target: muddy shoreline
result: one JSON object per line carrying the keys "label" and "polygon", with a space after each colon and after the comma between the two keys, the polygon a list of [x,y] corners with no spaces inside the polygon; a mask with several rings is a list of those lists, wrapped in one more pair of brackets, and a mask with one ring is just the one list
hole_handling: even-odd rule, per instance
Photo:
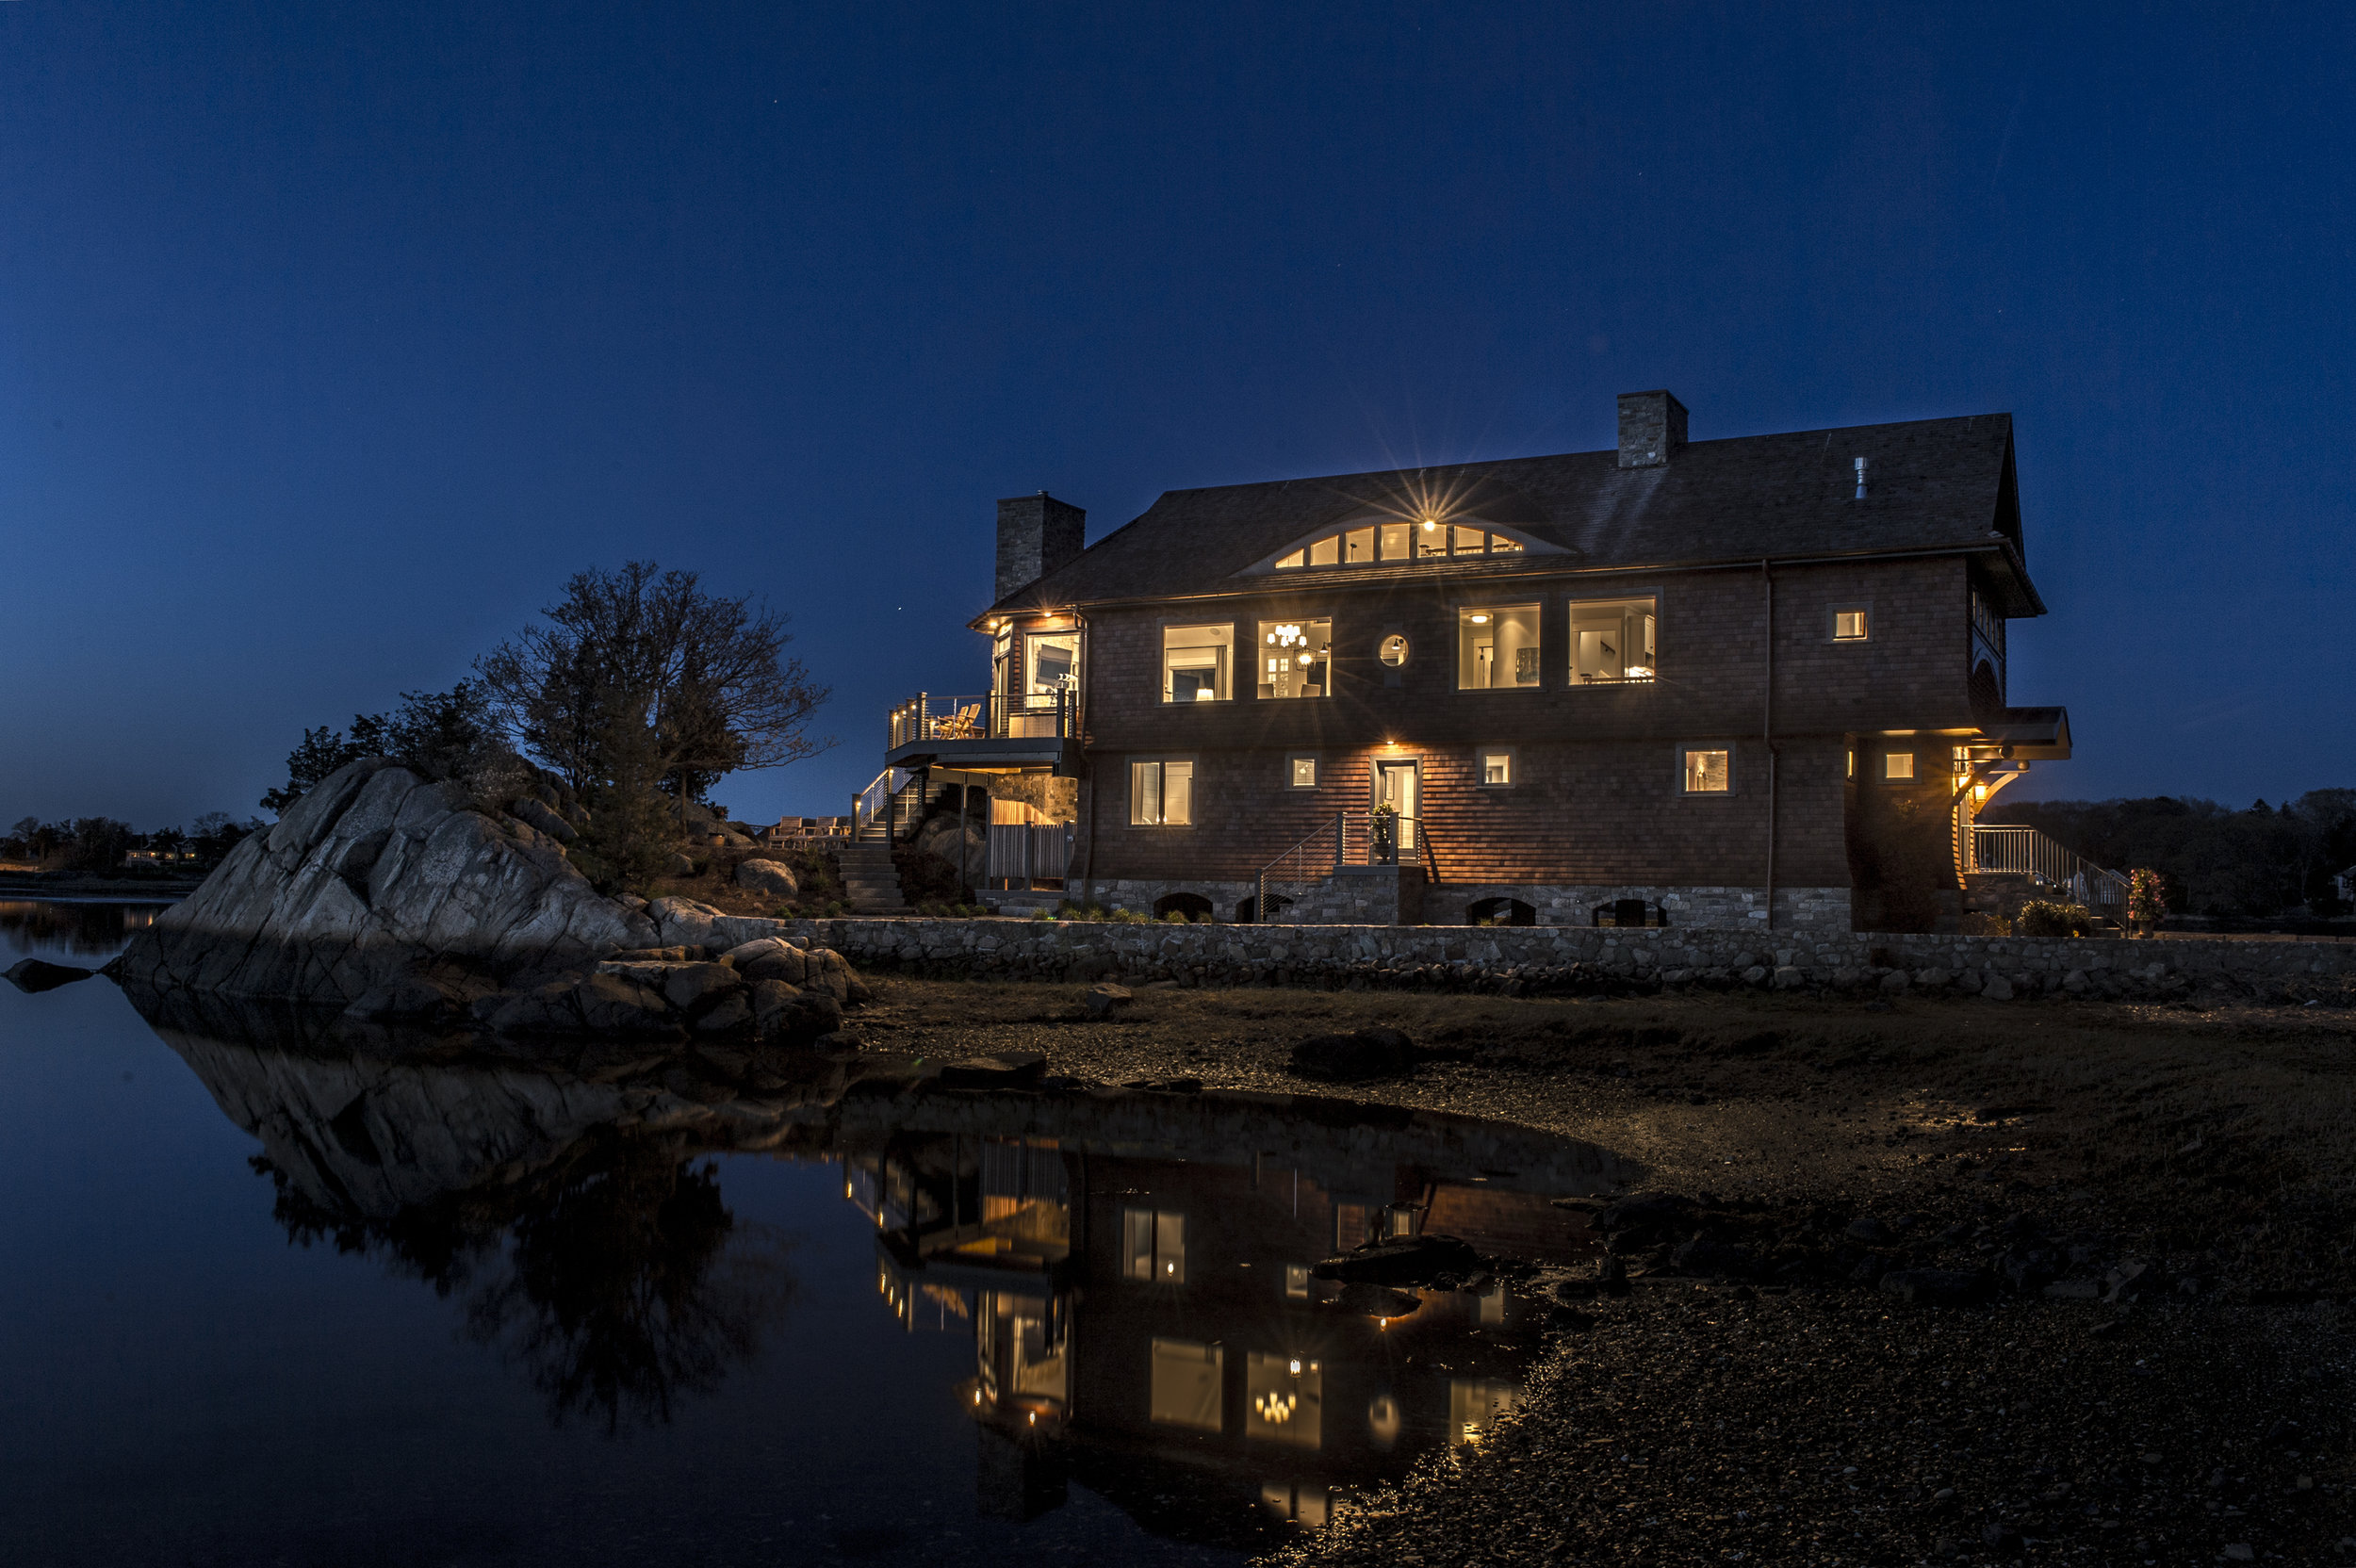
{"label": "muddy shoreline", "polygon": [[[1520,1417],[1479,1447],[1457,1449],[1279,1556],[1302,1564],[1588,1561],[1899,1562],[2036,1559],[2092,1562],[2338,1561],[2356,1554],[2348,1499],[2356,1196],[2356,1021],[2336,1009],[1839,1001],[1760,995],[1562,1000],[1144,988],[1107,1019],[1091,1016],[1079,987],[887,979],[855,1026],[875,1049],[937,1056],[1040,1050],[1058,1072],[1108,1082],[1299,1091],[1287,1055],[1304,1036],[1380,1024],[1406,1030],[1420,1049],[1411,1071],[1330,1092],[1515,1121],[1593,1142],[1640,1162],[1690,1206],[1613,1241],[1633,1285],[1625,1295],[1570,1293]],[[1985,1304],[1937,1307],[1880,1286],[1881,1276],[1924,1268],[1982,1281]]]}

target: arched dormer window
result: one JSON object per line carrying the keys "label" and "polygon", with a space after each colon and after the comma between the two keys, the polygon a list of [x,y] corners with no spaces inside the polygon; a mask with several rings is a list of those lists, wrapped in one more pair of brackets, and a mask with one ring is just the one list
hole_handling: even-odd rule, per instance
{"label": "arched dormer window", "polygon": [[1526,534],[1478,519],[1402,518],[1392,514],[1361,518],[1325,529],[1314,537],[1294,544],[1252,568],[1263,573],[1380,564],[1394,565],[1416,562],[1435,564],[1535,553],[1560,553],[1558,548]]}

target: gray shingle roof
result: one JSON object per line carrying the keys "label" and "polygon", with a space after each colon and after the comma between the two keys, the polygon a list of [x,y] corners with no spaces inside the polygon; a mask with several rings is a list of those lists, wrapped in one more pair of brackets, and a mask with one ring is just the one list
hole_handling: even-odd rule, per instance
{"label": "gray shingle roof", "polygon": [[[1066,565],[993,607],[999,612],[1258,591],[1295,583],[1445,572],[1510,573],[1685,566],[1761,559],[1952,550],[1985,552],[2013,615],[2044,612],[2021,563],[2008,413],[1692,442],[1664,466],[1621,469],[1612,450],[1173,491]],[[1412,514],[1437,500],[1447,514],[1497,521],[1564,550],[1462,564],[1343,567],[1268,578],[1250,571],[1274,553],[1326,527],[1381,511]],[[1869,497],[1855,500],[1855,458],[1868,459]]]}

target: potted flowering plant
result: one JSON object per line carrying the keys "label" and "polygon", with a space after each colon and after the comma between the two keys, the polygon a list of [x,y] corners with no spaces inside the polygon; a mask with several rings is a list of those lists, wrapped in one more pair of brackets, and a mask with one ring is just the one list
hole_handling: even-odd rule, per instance
{"label": "potted flowering plant", "polygon": [[2137,936],[2149,936],[2168,911],[2165,887],[2159,872],[2145,868],[2131,871],[2129,880],[2128,913],[2131,925]]}
{"label": "potted flowering plant", "polygon": [[1396,864],[1398,857],[1398,810],[1390,803],[1384,802],[1377,805],[1372,811],[1372,862],[1378,864]]}

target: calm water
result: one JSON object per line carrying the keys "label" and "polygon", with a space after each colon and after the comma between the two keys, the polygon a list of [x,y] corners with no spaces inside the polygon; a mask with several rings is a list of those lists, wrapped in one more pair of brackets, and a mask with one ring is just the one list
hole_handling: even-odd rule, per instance
{"label": "calm water", "polygon": [[[1568,1260],[1587,1236],[1544,1200],[1620,1175],[1599,1152],[1519,1132],[1272,1099],[1166,1096],[863,1098],[782,1121],[707,1113],[651,1127],[609,1086],[477,1060],[434,1067],[305,1048],[273,1021],[150,1024],[103,978],[34,996],[0,988],[0,1563],[24,1564],[964,1563],[1025,1559],[1152,1564],[1235,1563],[1322,1519],[1333,1497],[1398,1475],[1432,1446],[1472,1440],[1513,1401],[1536,1342],[1532,1307],[1511,1294],[1348,1292],[1306,1278],[1306,1265],[1380,1229],[1423,1221],[1496,1251]],[[24,956],[101,962],[152,907],[0,904],[0,969]]]}

